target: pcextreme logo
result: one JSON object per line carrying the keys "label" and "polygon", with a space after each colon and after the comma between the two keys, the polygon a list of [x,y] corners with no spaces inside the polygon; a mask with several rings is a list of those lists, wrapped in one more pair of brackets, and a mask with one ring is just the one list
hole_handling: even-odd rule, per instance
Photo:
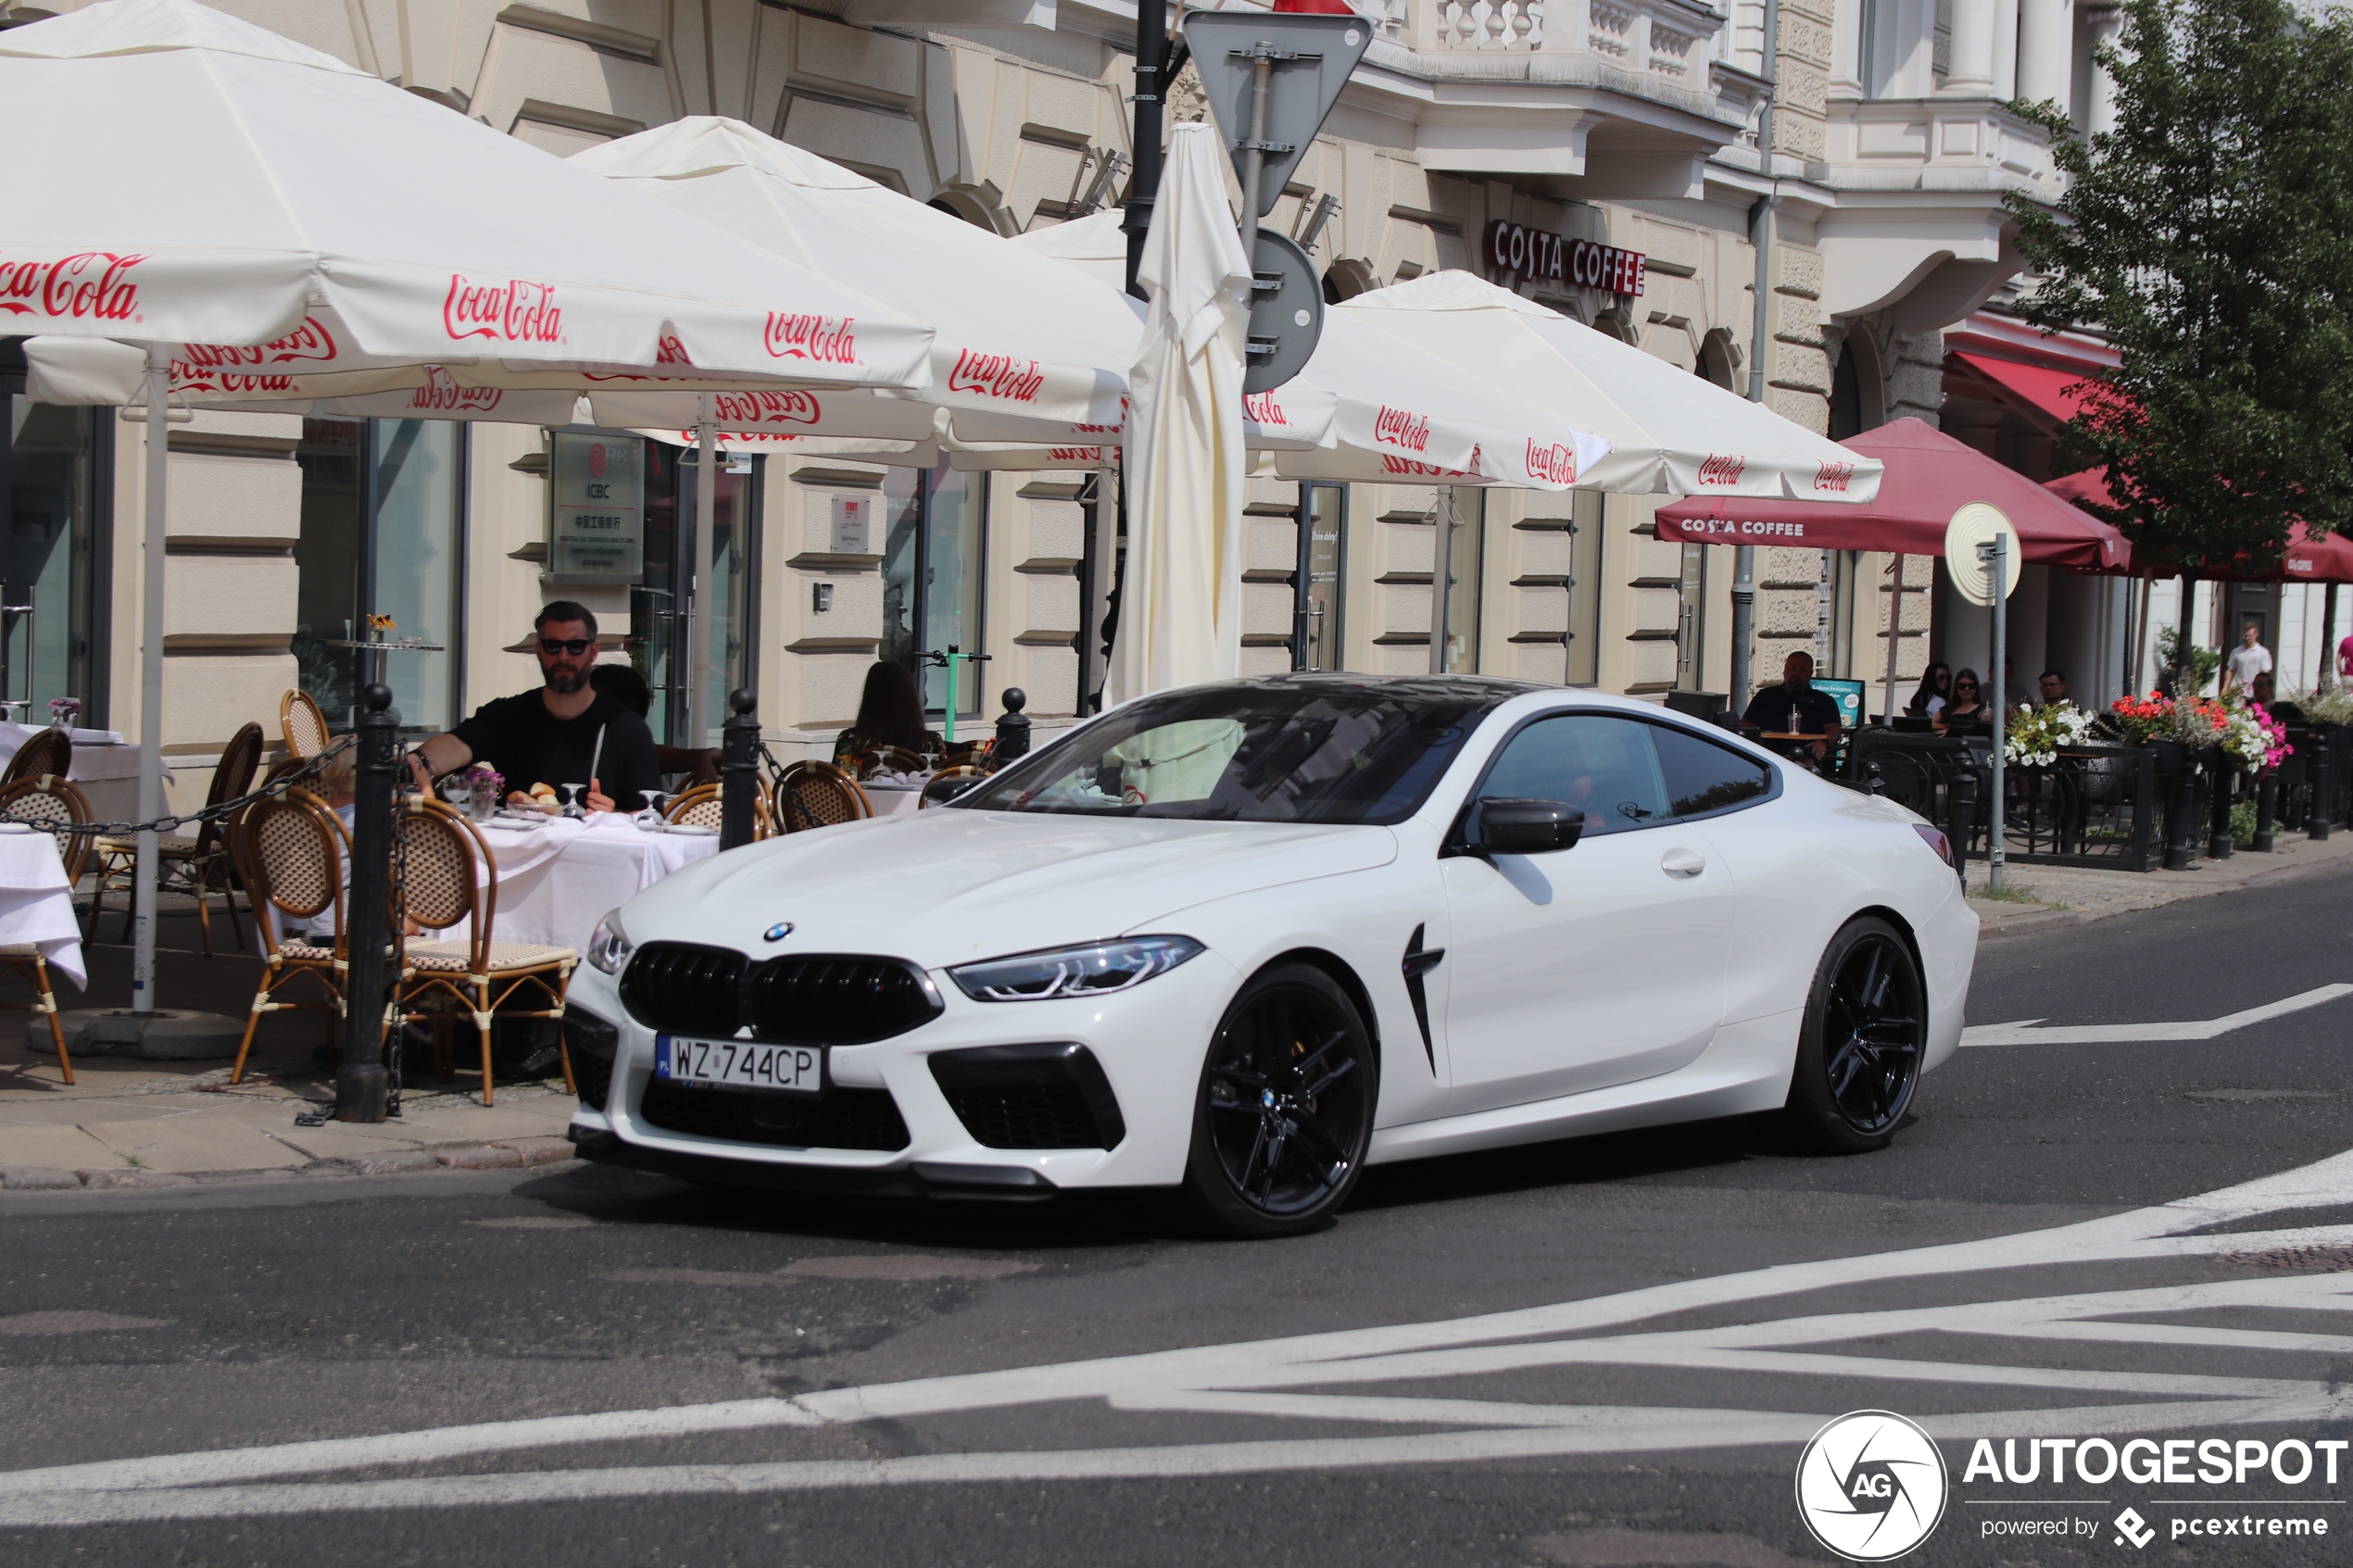
{"label": "pcextreme logo", "polygon": [[1818,1541],[1835,1555],[1858,1562],[1881,1562],[1904,1556],[1926,1540],[1940,1522],[1947,1502],[1948,1478],[1941,1453],[1924,1430],[1903,1416],[1881,1411],[1862,1411],[1838,1417],[1819,1430],[1804,1449],[1796,1472],[1796,1501],[1802,1518]]}

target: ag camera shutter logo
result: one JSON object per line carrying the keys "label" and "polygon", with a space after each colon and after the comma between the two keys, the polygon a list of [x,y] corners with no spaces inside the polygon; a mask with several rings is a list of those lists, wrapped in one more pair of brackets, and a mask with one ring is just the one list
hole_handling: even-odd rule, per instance
{"label": "ag camera shutter logo", "polygon": [[1948,1478],[1940,1451],[1925,1431],[1905,1417],[1882,1411],[1863,1411],[1843,1415],[1822,1427],[1805,1448],[1796,1471],[1796,1499],[1801,1516],[1817,1540],[1829,1550],[1854,1562],[1881,1562],[1901,1557],[1927,1539],[1940,1521],[1947,1502]]}

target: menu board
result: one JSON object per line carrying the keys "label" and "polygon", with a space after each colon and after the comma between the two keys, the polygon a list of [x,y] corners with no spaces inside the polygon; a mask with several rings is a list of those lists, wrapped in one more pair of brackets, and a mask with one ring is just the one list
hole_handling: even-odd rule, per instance
{"label": "menu board", "polygon": [[550,575],[635,583],[642,579],[645,517],[644,444],[641,438],[570,433],[553,433],[550,470],[551,519],[547,570]]}

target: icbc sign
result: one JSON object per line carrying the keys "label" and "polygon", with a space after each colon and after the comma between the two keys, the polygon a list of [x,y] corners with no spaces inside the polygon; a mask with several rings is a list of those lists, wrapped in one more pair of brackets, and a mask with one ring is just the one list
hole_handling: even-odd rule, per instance
{"label": "icbc sign", "polygon": [[1532,278],[1554,279],[1617,295],[1640,296],[1645,293],[1645,257],[1642,254],[1535,230],[1504,220],[1494,220],[1487,226],[1485,254],[1491,268]]}

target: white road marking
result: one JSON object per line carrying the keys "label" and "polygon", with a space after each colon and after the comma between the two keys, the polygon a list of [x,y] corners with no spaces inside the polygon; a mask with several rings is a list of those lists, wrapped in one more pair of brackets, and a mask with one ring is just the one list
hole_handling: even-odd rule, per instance
{"label": "white road marking", "polygon": [[[2186,1199],[2040,1232],[1753,1271],[1481,1316],[940,1377],[768,1399],[545,1418],[360,1437],[69,1465],[0,1474],[0,1524],[46,1524],[634,1496],[749,1492],[962,1481],[1185,1475],[1720,1447],[1803,1440],[1830,1411],[1701,1411],[1305,1391],[1596,1364],[1827,1375],[1848,1379],[2140,1394],[2145,1401],[2092,1408],[1964,1413],[1926,1423],[1939,1436],[2082,1434],[2353,1417],[2353,1393],[2329,1382],[2326,1363],[2307,1378],[2153,1374],[2082,1365],[2086,1343],[2200,1345],[2334,1358],[2340,1337],[2106,1320],[2233,1310],[2353,1311],[2353,1274],[2276,1273],[2261,1276],[1640,1332],[1644,1321],[1870,1284],[2128,1260],[2182,1259],[2353,1243],[2353,1225],[2212,1234],[2211,1226],[2353,1202],[2353,1151],[2306,1167]],[[1065,1401],[1097,1401],[1114,1410],[1476,1428],[1396,1436],[1304,1436],[1279,1441],[1120,1447],[1069,1453],[978,1452],[883,1461],[559,1470],[372,1481],[259,1485],[271,1479],[626,1440],[926,1416]],[[2069,1342],[2069,1368],[1884,1357],[1871,1349],[1893,1336],[1931,1334]],[[1786,1348],[1846,1343],[1851,1352]]]}
{"label": "white road marking", "polygon": [[1963,1047],[2056,1044],[2149,1043],[2204,1040],[2323,1004],[2353,992],[2353,984],[2332,984],[2271,1003],[2207,1021],[2045,1027],[2040,1019],[1964,1028],[1960,1043]]}

